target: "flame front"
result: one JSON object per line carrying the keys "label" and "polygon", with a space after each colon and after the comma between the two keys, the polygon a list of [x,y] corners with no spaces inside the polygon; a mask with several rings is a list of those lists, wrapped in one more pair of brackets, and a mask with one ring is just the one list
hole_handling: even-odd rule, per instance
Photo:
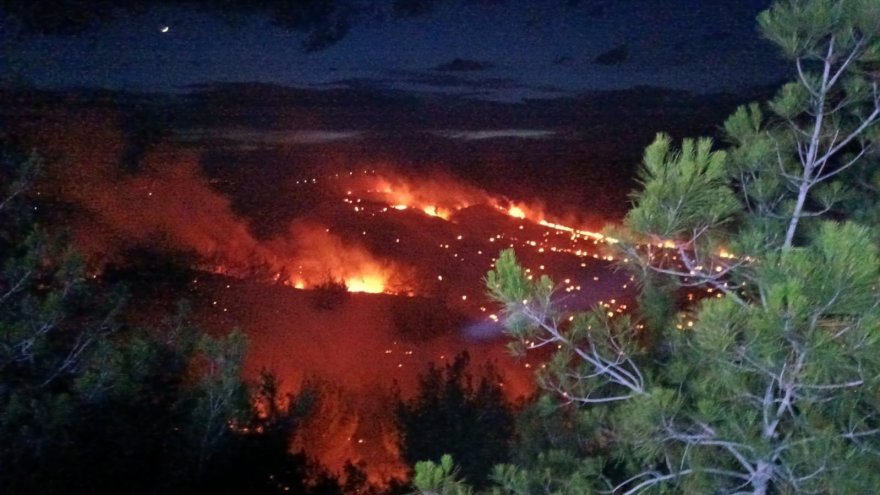
{"label": "flame front", "polygon": [[[520,202],[515,203],[505,198],[491,195],[483,190],[463,184],[456,180],[442,177],[434,180],[416,180],[393,174],[381,175],[372,171],[368,176],[359,178],[361,190],[366,198],[386,203],[392,208],[399,211],[411,209],[418,210],[429,216],[449,220],[459,210],[479,204],[492,206],[513,218],[533,222],[545,227],[614,243],[616,239],[610,239],[599,233],[576,227],[571,227],[569,223],[550,218],[539,205],[530,205]],[[352,189],[346,189],[346,195],[350,197],[354,193]]]}
{"label": "flame front", "polygon": [[413,180],[393,174],[373,175],[358,178],[359,188],[367,198],[388,204],[396,210],[416,209],[430,216],[449,220],[455,212],[472,205],[492,203],[488,194],[477,188],[465,185],[452,179],[440,177],[432,180]]}

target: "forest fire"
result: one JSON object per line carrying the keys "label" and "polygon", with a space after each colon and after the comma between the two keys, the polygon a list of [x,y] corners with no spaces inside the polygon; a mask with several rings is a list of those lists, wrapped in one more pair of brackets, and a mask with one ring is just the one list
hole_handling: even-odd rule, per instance
{"label": "forest fire", "polygon": [[[458,215],[473,207],[481,207],[519,221],[519,231],[526,227],[565,234],[575,245],[580,238],[594,242],[615,242],[601,234],[549,220],[542,207],[497,196],[449,177],[440,176],[432,179],[416,179],[389,172],[380,173],[368,168],[356,172],[351,171],[297,181],[318,189],[327,199],[324,208],[330,208],[323,218],[293,220],[287,231],[266,241],[248,240],[254,246],[245,259],[228,259],[223,268],[210,271],[246,278],[252,276],[256,267],[264,272],[268,270],[270,280],[299,289],[313,289],[336,284],[349,292],[382,293],[413,296],[432,292],[430,288],[414,281],[437,277],[437,282],[443,282],[443,275],[433,275],[434,269],[426,269],[428,258],[414,254],[420,252],[405,235],[389,239],[362,223],[365,214],[371,219],[396,213],[400,215],[420,214],[446,222],[454,229],[471,228],[462,224]],[[547,251],[606,259],[595,251],[531,240],[523,243],[523,247],[534,248],[538,254]],[[421,230],[420,235],[438,238],[440,247],[449,250],[453,241],[462,242],[462,233],[449,240],[443,240],[445,230],[434,224],[433,233]],[[491,268],[494,254],[504,244],[475,250],[479,258],[485,257],[486,261],[477,267],[480,272]],[[489,244],[505,239],[516,242],[518,235],[500,233],[489,238]],[[335,209],[332,205],[339,200],[349,208]],[[464,253],[453,252],[457,262],[465,259]],[[230,266],[247,267],[242,270],[232,270]],[[387,244],[392,242],[394,249],[389,252]],[[460,299],[467,302],[467,293]],[[390,217],[387,221],[394,222],[396,217]],[[372,241],[377,234],[381,239]]]}
{"label": "forest fire", "polygon": [[13,64],[0,78],[0,468],[3,493],[230,493],[326,495],[601,493],[869,493],[880,484],[880,371],[876,334],[880,331],[880,195],[875,174],[880,122],[880,0],[773,0],[725,2],[643,2],[635,9],[621,2],[358,1],[286,2],[117,2],[35,0],[1,5],[0,53]]}
{"label": "forest fire", "polygon": [[[505,393],[514,399],[533,391],[532,372],[540,360],[514,361],[504,350],[500,319],[485,293],[482,278],[501,249],[515,247],[536,277],[547,273],[560,282],[559,296],[573,309],[599,304],[616,313],[624,309],[631,286],[625,276],[609,272],[601,235],[568,225],[584,225],[576,220],[551,217],[542,206],[518,202],[432,170],[421,177],[367,167],[301,170],[285,184],[284,194],[304,205],[295,215],[270,220],[241,207],[234,180],[227,183],[216,180],[191,150],[160,146],[143,157],[137,170],[119,172],[117,162],[123,148],[105,128],[85,122],[78,131],[52,135],[44,147],[63,151],[70,161],[47,181],[46,191],[77,207],[78,214],[68,223],[76,242],[98,274],[104,266],[124,263],[131,250],[146,248],[192,271],[186,291],[195,301],[198,322],[216,333],[242,327],[250,340],[245,373],[256,377],[263,368],[276,372],[290,391],[312,376],[345,385],[348,404],[337,404],[332,426],[318,425],[305,432],[311,452],[333,469],[341,469],[347,459],[366,459],[372,480],[403,473],[394,443],[392,422],[379,398],[396,382],[403,394],[412,394],[427,363],[443,363],[465,349],[476,362],[495,361],[505,376]],[[107,137],[85,148],[87,134]]]}
{"label": "forest fire", "polygon": [[[405,234],[389,237],[363,221],[391,222],[382,229],[392,228],[409,215],[418,214],[444,221],[449,227],[440,228],[440,224],[428,224],[418,231],[420,237],[434,237],[442,250],[451,250],[454,243],[460,244],[464,236],[460,231],[472,229],[459,217],[466,210],[481,207],[519,221],[519,230],[526,228],[563,233],[575,244],[581,239],[597,242],[612,241],[601,234],[549,220],[542,207],[513,201],[440,174],[433,178],[415,178],[392,172],[366,168],[299,179],[296,183],[317,189],[326,200],[324,217],[318,212],[319,219],[295,221],[288,231],[265,244],[275,259],[284,261],[270,263],[274,268],[273,280],[300,289],[309,289],[338,283],[350,292],[380,293],[406,295],[427,294],[439,290],[414,281],[429,278],[444,282],[443,274],[434,275],[430,257]],[[519,235],[500,233],[488,239],[489,246],[475,250],[475,256],[486,260],[476,266],[478,273],[491,268],[495,252],[504,245],[490,245],[503,238],[516,241]],[[523,244],[539,253],[547,251],[599,258],[596,250],[579,249],[532,240]],[[452,251],[453,261],[465,261],[465,253]],[[443,239],[450,229],[458,231],[453,239]],[[332,207],[340,199],[345,208]],[[459,300],[468,301],[468,294],[462,294]],[[376,257],[375,252],[383,252],[383,258]],[[477,218],[470,214],[468,224]]]}
{"label": "forest fire", "polygon": [[[453,246],[465,246],[482,228],[476,211],[481,207],[531,226],[601,241],[602,235],[568,226],[573,223],[548,219],[542,207],[509,200],[439,172],[419,178],[386,169],[380,172],[371,167],[317,172],[290,181],[290,187],[306,188],[315,201],[304,215],[289,219],[286,229],[282,224],[267,237],[254,234],[262,219],[240,214],[231,197],[218,189],[200,168],[198,154],[162,145],[143,157],[136,173],[120,173],[115,162],[125,148],[100,119],[84,119],[80,135],[70,132],[54,134],[55,127],[42,128],[43,147],[70,156],[58,179],[52,179],[48,191],[79,207],[83,214],[71,220],[70,227],[79,247],[99,273],[105,264],[121,263],[127,251],[144,247],[161,253],[184,253],[191,267],[239,278],[272,281],[304,290],[332,283],[344,284],[346,291],[411,295],[449,291],[451,274],[438,273],[445,266],[425,251],[429,245],[443,246],[443,253],[463,269],[460,277],[467,277],[472,287],[491,266],[498,249],[516,244],[517,235],[508,234],[504,245],[471,246],[471,255]],[[477,286],[468,294],[456,287],[456,300],[465,295],[477,304],[481,292]],[[103,135],[99,145],[84,148],[85,135]],[[432,223],[419,226],[416,214],[442,221],[447,227]],[[521,242],[522,246],[551,250],[554,246]],[[560,246],[555,248],[574,253],[580,249]],[[431,284],[417,281],[434,280],[442,278]],[[528,235],[536,242],[538,233]],[[408,225],[404,231],[398,221]]]}

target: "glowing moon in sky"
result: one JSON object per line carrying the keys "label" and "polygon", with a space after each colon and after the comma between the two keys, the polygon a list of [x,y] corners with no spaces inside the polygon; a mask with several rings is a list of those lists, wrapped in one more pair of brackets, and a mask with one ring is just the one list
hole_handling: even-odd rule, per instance
{"label": "glowing moon in sky", "polygon": [[160,28],[160,30],[162,33],[166,33],[169,32],[170,28],[170,26],[165,25]]}

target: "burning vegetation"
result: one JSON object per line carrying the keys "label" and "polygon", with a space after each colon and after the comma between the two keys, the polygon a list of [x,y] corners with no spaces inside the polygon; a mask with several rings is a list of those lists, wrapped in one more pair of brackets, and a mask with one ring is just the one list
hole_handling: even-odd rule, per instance
{"label": "burning vegetation", "polygon": [[532,393],[534,385],[530,373],[543,364],[538,354],[520,363],[509,358],[499,344],[501,325],[480,284],[501,248],[521,248],[534,276],[552,272],[562,282],[559,299],[572,308],[601,304],[615,314],[624,311],[630,286],[626,277],[611,273],[603,235],[568,225],[583,225],[574,218],[554,218],[539,203],[514,201],[441,173],[430,177],[407,175],[386,167],[312,171],[290,181],[290,201],[315,198],[303,214],[288,219],[269,234],[257,235],[262,218],[244,213],[218,180],[205,171],[198,152],[159,142],[130,169],[118,166],[126,145],[104,118],[88,117],[76,131],[41,124],[38,145],[60,158],[38,189],[76,213],[63,218],[96,277],[111,267],[125,266],[131,253],[144,248],[171,258],[188,273],[185,290],[196,300],[196,319],[213,331],[243,326],[250,342],[245,373],[257,377],[263,368],[277,372],[287,390],[299,390],[299,383],[314,377],[345,386],[345,401],[330,393],[320,407],[336,411],[333,425],[308,424],[299,441],[309,441],[310,452],[332,469],[342,470],[347,460],[367,461],[371,480],[403,475],[392,418],[383,403],[393,382],[405,397],[414,392],[418,373],[430,362],[444,363],[464,349],[477,360],[492,359],[504,375],[503,394],[511,399]]}

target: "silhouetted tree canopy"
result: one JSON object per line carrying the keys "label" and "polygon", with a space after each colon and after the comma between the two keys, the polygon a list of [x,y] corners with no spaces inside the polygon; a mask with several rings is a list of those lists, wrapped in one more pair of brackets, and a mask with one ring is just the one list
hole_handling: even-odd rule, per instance
{"label": "silhouetted tree canopy", "polygon": [[459,459],[468,459],[467,465],[462,467],[462,475],[470,482],[478,486],[486,485],[492,466],[507,459],[514,426],[514,407],[506,400],[502,386],[503,379],[492,366],[487,365],[482,376],[476,380],[467,370],[470,358],[466,352],[462,352],[442,368],[431,363],[426,373],[420,376],[419,389],[415,397],[408,401],[398,400],[397,417],[401,440],[401,451],[405,460],[411,464],[421,460],[439,461],[442,455],[450,454]]}
{"label": "silhouetted tree canopy", "polygon": [[[52,205],[36,201],[30,189],[42,162],[36,157],[9,152],[0,144],[0,492],[5,494],[118,493],[142,494],[165,493],[343,494],[339,480],[304,452],[290,453],[290,444],[303,418],[309,414],[310,395],[282,396],[276,378],[265,372],[256,384],[244,381],[241,371],[247,343],[240,332],[217,336],[206,334],[191,324],[185,306],[167,314],[156,314],[149,324],[135,324],[126,317],[132,303],[139,303],[107,278],[90,274],[62,233],[41,225],[38,213]],[[161,283],[165,281],[141,280],[140,284]]]}

